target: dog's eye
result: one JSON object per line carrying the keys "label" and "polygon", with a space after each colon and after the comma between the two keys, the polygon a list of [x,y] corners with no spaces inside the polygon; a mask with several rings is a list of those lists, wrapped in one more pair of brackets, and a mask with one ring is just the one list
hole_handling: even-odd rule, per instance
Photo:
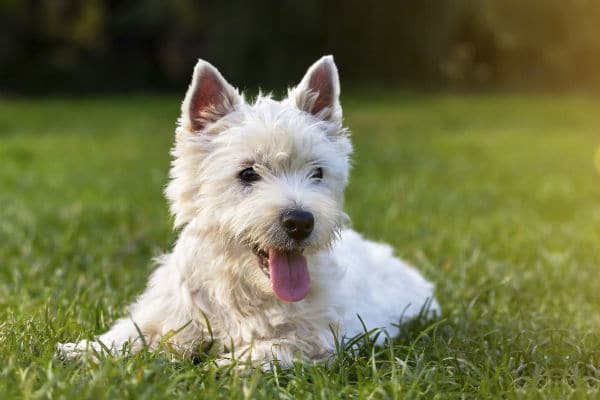
{"label": "dog's eye", "polygon": [[250,167],[245,169],[240,172],[239,176],[242,181],[246,183],[251,183],[260,179],[260,175],[257,174],[252,167]]}
{"label": "dog's eye", "polygon": [[322,179],[323,177],[323,172],[322,168],[318,167],[313,170],[311,177],[311,179]]}

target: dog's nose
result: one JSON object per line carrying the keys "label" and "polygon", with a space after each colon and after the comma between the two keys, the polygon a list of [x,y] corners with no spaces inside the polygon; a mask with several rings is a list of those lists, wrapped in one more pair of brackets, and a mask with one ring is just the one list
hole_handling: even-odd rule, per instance
{"label": "dog's nose", "polygon": [[300,210],[288,210],[282,214],[281,222],[287,234],[293,239],[298,240],[302,240],[308,237],[313,230],[314,224],[314,218],[312,213]]}

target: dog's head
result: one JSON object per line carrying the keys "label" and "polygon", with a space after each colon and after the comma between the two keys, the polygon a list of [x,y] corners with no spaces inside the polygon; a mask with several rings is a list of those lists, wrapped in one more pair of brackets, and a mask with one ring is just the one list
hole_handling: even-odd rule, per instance
{"label": "dog's head", "polygon": [[346,217],[343,211],[343,193],[348,179],[349,159],[352,149],[347,132],[342,125],[342,113],[339,101],[339,81],[337,69],[331,56],[326,56],[312,65],[298,86],[289,90],[287,99],[276,101],[267,96],[259,96],[255,102],[247,103],[242,95],[228,83],[212,65],[200,59],[195,68],[193,78],[182,105],[170,182],[166,191],[177,226],[193,223],[215,232],[215,239],[222,242],[225,250],[250,264],[249,279],[263,290],[272,291],[283,301],[299,301],[307,295],[310,285],[309,272],[305,256],[327,248],[332,245]]}

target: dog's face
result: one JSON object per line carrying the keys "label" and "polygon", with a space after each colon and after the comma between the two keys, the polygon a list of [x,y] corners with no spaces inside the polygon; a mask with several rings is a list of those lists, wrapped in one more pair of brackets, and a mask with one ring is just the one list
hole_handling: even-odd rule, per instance
{"label": "dog's face", "polygon": [[347,132],[342,126],[337,70],[332,57],[324,57],[310,68],[299,85],[290,91],[286,99],[279,101],[260,96],[253,104],[246,103],[243,97],[229,85],[212,65],[199,60],[184,101],[177,136],[170,182],[166,191],[178,226],[192,223],[214,233],[214,240],[221,242],[229,255],[241,260],[246,270],[239,272],[258,289],[273,292],[283,301],[299,301],[307,295],[310,285],[309,267],[305,256],[327,248],[333,243],[346,217],[343,211],[343,193],[348,177],[351,146]]}

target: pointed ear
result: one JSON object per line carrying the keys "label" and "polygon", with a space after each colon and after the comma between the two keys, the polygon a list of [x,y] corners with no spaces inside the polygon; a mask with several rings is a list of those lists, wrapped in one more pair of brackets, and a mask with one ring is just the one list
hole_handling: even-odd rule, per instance
{"label": "pointed ear", "polygon": [[218,120],[234,110],[235,106],[243,102],[242,96],[225,80],[216,68],[209,63],[203,60],[199,60],[195,67],[191,83],[189,87],[182,105],[181,125],[189,129],[190,132],[200,132],[209,124]]}
{"label": "pointed ear", "polygon": [[342,112],[339,100],[340,88],[338,72],[332,55],[328,55],[323,57],[313,64],[308,70],[299,85],[290,91],[288,97],[298,108],[313,115],[318,118],[323,120],[341,123],[342,117]]}

